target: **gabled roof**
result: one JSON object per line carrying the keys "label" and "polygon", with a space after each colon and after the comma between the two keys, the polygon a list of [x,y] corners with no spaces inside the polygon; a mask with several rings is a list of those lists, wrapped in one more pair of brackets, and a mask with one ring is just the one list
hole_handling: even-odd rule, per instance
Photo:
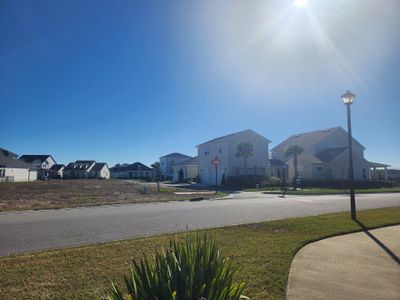
{"label": "gabled roof", "polygon": [[18,154],[12,152],[6,149],[2,148],[0,148],[0,152],[1,152],[3,156],[8,157],[15,158],[15,160],[18,156]]}
{"label": "gabled roof", "polygon": [[370,167],[380,168],[385,167],[390,167],[390,165],[388,165],[380,163],[374,162],[369,162],[368,160],[368,162],[370,165]]}
{"label": "gabled roof", "polygon": [[4,149],[1,149],[0,154],[0,165],[1,167],[12,168],[32,169],[33,169],[31,165],[15,158],[15,153],[13,153]]}
{"label": "gabled roof", "polygon": [[126,167],[127,170],[134,171],[150,171],[154,170],[145,165],[139,162],[136,162]]}
{"label": "gabled roof", "polygon": [[198,156],[196,156],[194,157],[189,159],[173,165],[174,166],[187,166],[192,165],[190,166],[197,165],[198,165]]}
{"label": "gabled roof", "polygon": [[43,163],[46,159],[50,157],[55,161],[54,158],[51,157],[51,155],[23,155],[18,159],[27,163],[31,163],[36,160],[38,160],[42,162]]}
{"label": "gabled roof", "polygon": [[95,163],[95,161],[81,160],[77,160],[76,162],[72,162],[67,165],[64,170],[68,171],[69,170],[82,170],[84,171],[88,169],[91,165]]}
{"label": "gabled roof", "polygon": [[95,164],[91,170],[90,172],[94,171],[93,172],[99,171],[105,166],[107,166],[108,169],[108,167],[106,163],[95,163]]}
{"label": "gabled roof", "polygon": [[[274,147],[271,151],[279,150],[283,149],[292,144],[297,144],[303,147],[309,147],[317,144],[322,141],[335,132],[341,131],[347,134],[343,128],[339,126],[339,127],[328,128],[309,132],[297,134],[293,135],[281,143]],[[360,143],[353,138],[353,142],[357,144],[364,149],[365,149]]]}
{"label": "gabled roof", "polygon": [[250,129],[246,129],[248,130],[245,130],[230,134],[216,138],[210,140],[206,142],[200,144],[195,147],[197,147],[212,143],[218,142],[235,137],[240,135],[247,134],[255,134],[267,140],[269,144],[271,142],[270,140],[266,138],[261,135]]}
{"label": "gabled roof", "polygon": [[169,157],[184,158],[191,158],[191,157],[180,153],[174,152],[175,153],[171,153],[164,156],[160,157],[160,159],[163,158]]}
{"label": "gabled roof", "polygon": [[53,171],[58,171],[64,167],[66,166],[63,164],[56,164],[54,165],[49,169]]}
{"label": "gabled roof", "polygon": [[111,168],[110,170],[113,172],[132,171],[153,171],[153,169],[139,162],[136,162],[132,164],[118,164]]}
{"label": "gabled roof", "polygon": [[315,156],[320,160],[323,162],[330,162],[333,160],[346,150],[349,147],[338,147],[336,148],[329,148],[323,151],[316,155]]}

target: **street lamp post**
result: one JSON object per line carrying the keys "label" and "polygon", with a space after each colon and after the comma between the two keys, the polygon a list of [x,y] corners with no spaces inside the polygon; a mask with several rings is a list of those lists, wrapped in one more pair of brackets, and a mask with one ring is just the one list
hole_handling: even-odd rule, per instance
{"label": "street lamp post", "polygon": [[352,220],[356,220],[356,206],[355,201],[354,180],[353,157],[352,145],[352,141],[351,118],[351,112],[350,107],[354,101],[356,95],[354,94],[349,90],[346,93],[341,96],[343,103],[346,105],[347,109],[347,116],[348,134],[348,138],[349,168],[349,172],[350,194],[351,216]]}

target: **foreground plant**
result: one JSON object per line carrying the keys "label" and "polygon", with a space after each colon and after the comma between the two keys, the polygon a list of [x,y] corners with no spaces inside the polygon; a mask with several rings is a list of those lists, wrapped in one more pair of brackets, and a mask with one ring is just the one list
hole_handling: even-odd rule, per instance
{"label": "foreground plant", "polygon": [[138,263],[134,260],[130,276],[124,276],[127,292],[122,292],[117,286],[113,284],[106,299],[116,300],[129,299],[140,300],[144,299],[149,300],[220,300],[249,299],[241,295],[245,287],[245,283],[234,283],[233,278],[235,271],[228,258],[221,257],[215,239],[204,235],[201,239],[199,236],[193,237],[187,237],[183,243],[178,243],[174,239],[170,240],[170,247],[161,251],[156,253],[153,260],[149,261],[146,256]]}

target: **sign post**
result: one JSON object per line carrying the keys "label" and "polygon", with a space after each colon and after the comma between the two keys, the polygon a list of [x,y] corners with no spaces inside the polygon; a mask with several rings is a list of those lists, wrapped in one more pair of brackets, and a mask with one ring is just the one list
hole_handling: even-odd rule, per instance
{"label": "sign post", "polygon": [[215,166],[215,194],[217,194],[218,190],[218,186],[217,171],[219,164],[220,166],[221,160],[216,156],[212,161],[211,159],[211,163]]}

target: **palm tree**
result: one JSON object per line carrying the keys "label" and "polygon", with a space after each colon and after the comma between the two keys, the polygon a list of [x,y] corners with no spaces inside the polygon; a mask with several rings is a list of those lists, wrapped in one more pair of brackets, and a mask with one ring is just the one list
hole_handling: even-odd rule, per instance
{"label": "palm tree", "polygon": [[160,178],[160,163],[158,162],[156,162],[151,165],[151,167],[152,167],[154,171],[153,176],[155,177],[157,184],[157,191],[160,192],[160,182],[159,184]]}
{"label": "palm tree", "polygon": [[245,183],[247,179],[247,159],[252,156],[253,156],[253,144],[252,144],[249,142],[241,142],[237,145],[236,150],[236,157],[239,158],[243,158],[244,162],[245,176]]}
{"label": "palm tree", "polygon": [[304,150],[301,146],[296,144],[293,144],[286,147],[285,151],[285,155],[286,157],[293,156],[294,160],[294,166],[295,174],[294,179],[297,179],[298,173],[298,156],[302,154]]}

